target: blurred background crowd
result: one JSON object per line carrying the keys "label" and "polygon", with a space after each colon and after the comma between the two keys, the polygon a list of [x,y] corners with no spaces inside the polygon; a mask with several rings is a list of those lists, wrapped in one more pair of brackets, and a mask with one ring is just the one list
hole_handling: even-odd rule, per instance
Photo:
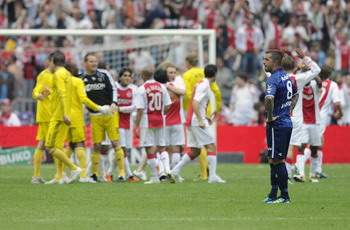
{"label": "blurred background crowd", "polygon": [[[290,50],[300,47],[321,66],[327,63],[335,68],[333,79],[338,83],[343,95],[343,107],[345,115],[350,107],[349,93],[350,83],[350,46],[349,42],[350,10],[350,1],[342,0],[181,0],[0,0],[0,28],[25,29],[128,29],[142,28],[146,29],[207,28],[216,30],[217,42],[217,64],[219,69],[217,81],[221,89],[224,103],[221,122],[236,125],[254,125],[264,123],[263,110],[264,73],[262,69],[262,59],[264,51],[269,48],[286,48]],[[35,37],[22,36],[18,37],[5,37],[0,35],[0,96],[2,112],[1,117],[9,115],[3,108],[8,107],[9,101],[31,101],[31,92],[37,75],[44,67],[48,52],[58,47],[68,48],[97,43],[114,42],[104,38],[78,40],[72,37],[51,37],[47,36]],[[145,65],[158,65],[153,52],[144,52],[137,54],[129,54],[128,58],[135,69]],[[34,106],[27,103],[25,108],[16,108],[22,124],[33,124]],[[350,124],[349,118],[345,117],[338,124]],[[3,123],[4,118],[0,118],[0,124]]]}

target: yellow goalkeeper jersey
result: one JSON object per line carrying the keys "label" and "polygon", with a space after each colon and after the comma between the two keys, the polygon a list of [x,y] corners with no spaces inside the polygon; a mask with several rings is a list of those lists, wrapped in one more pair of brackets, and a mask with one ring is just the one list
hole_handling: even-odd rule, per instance
{"label": "yellow goalkeeper jersey", "polygon": [[[44,69],[37,77],[37,81],[35,86],[32,92],[32,99],[37,100],[36,117],[36,121],[37,123],[42,122],[49,122],[51,117],[51,101],[52,95],[51,95],[53,84],[53,73],[48,69]],[[39,94],[46,90],[46,89],[50,91],[50,95],[45,98],[42,100],[38,100],[38,98]]]}
{"label": "yellow goalkeeper jersey", "polygon": [[86,93],[85,90],[84,82],[80,79],[76,77],[72,77],[72,84],[73,88],[72,95],[71,117],[71,127],[79,127],[84,126],[85,122],[84,121],[84,115],[83,104],[84,104],[89,108],[95,111],[98,111],[99,107],[100,106],[96,104],[88,98]]}
{"label": "yellow goalkeeper jersey", "polygon": [[[185,83],[186,91],[184,96],[183,107],[184,105],[184,110],[187,111],[189,107],[192,100],[192,96],[194,89],[196,85],[200,80],[204,79],[204,69],[202,68],[196,67],[192,67],[183,74],[183,78]],[[222,103],[221,92],[216,82],[212,82],[210,85],[212,91],[215,97],[216,105],[216,112],[220,112],[222,107]],[[208,116],[212,115],[211,106],[208,106],[207,113]]]}
{"label": "yellow goalkeeper jersey", "polygon": [[59,67],[54,73],[53,80],[53,86],[51,102],[52,108],[52,115],[51,120],[58,121],[63,121],[64,115],[70,118],[71,116],[72,91],[72,78],[73,78],[70,72],[63,67]]}

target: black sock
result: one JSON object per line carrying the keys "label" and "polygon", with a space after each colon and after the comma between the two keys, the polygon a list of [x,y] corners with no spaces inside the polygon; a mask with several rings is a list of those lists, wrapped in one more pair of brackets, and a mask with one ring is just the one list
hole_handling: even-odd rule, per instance
{"label": "black sock", "polygon": [[276,171],[276,166],[272,164],[270,164],[270,178],[271,186],[271,190],[268,196],[268,197],[272,199],[276,199],[278,190],[278,181]]}
{"label": "black sock", "polygon": [[289,199],[288,188],[288,174],[285,163],[281,163],[276,165],[275,164],[276,170],[276,174],[278,175],[277,180],[278,178],[278,186],[281,192],[281,197],[287,199]]}

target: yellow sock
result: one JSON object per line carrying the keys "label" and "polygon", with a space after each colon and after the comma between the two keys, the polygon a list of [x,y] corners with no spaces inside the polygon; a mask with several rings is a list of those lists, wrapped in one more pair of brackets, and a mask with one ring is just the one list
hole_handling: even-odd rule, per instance
{"label": "yellow sock", "polygon": [[120,147],[115,149],[115,158],[117,163],[118,171],[118,177],[125,177],[125,168],[124,153],[123,149]]}
{"label": "yellow sock", "polygon": [[57,158],[58,160],[62,161],[63,164],[68,167],[72,170],[76,170],[77,168],[77,166],[73,164],[73,163],[67,156],[64,152],[63,150],[56,148],[51,152],[51,153],[53,157]]}
{"label": "yellow sock", "polygon": [[84,147],[76,147],[75,149],[76,155],[79,161],[79,165],[82,170],[81,174],[80,175],[81,178],[86,178],[87,176],[86,167],[87,169],[87,163],[85,149]]}
{"label": "yellow sock", "polygon": [[63,165],[62,161],[58,159],[55,157],[54,156],[54,161],[56,170],[55,179],[58,180],[62,179],[63,175]]}
{"label": "yellow sock", "polygon": [[39,149],[36,149],[36,150],[33,157],[33,165],[34,171],[33,176],[36,177],[40,177],[41,175],[41,163],[43,155],[43,150]]}
{"label": "yellow sock", "polygon": [[93,175],[94,173],[97,177],[99,174],[99,167],[100,157],[100,153],[97,151],[98,152],[94,151],[93,152],[91,155],[91,164],[92,162],[91,169]]}
{"label": "yellow sock", "polygon": [[206,180],[208,179],[207,168],[208,168],[207,153],[206,149],[203,148],[201,151],[201,152],[199,156],[200,173],[200,177],[202,180]]}
{"label": "yellow sock", "polygon": [[[70,159],[70,158],[72,154],[72,150],[69,146],[68,148],[66,148],[64,152],[66,156]],[[65,166],[63,164],[63,170],[65,170]]]}

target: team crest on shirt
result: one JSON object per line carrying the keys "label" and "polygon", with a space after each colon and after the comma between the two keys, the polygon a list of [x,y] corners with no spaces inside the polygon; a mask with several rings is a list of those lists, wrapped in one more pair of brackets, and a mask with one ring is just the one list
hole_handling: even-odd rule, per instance
{"label": "team crest on shirt", "polygon": [[99,77],[96,79],[100,82],[102,82],[104,80],[100,77]]}
{"label": "team crest on shirt", "polygon": [[84,78],[84,82],[88,82],[88,79],[86,78]]}
{"label": "team crest on shirt", "polygon": [[131,97],[132,96],[132,92],[128,91],[126,95],[127,97]]}
{"label": "team crest on shirt", "polygon": [[92,77],[92,80],[95,81],[97,79],[94,77]]}

